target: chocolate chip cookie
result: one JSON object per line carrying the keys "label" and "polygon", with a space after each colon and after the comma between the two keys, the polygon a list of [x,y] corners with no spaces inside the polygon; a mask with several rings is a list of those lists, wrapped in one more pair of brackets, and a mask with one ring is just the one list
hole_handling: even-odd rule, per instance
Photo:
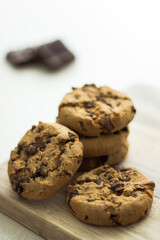
{"label": "chocolate chip cookie", "polygon": [[153,191],[156,183],[147,180],[147,179],[144,175],[134,168],[121,168],[115,169],[107,165],[95,169],[82,175],[75,180],[74,184],[68,186],[68,193],[67,200],[76,218],[86,223],[103,226],[126,225],[131,223],[136,222],[145,217],[149,214],[152,205],[153,195]]}
{"label": "chocolate chip cookie", "polygon": [[87,84],[82,87],[76,89],[74,88],[72,92],[65,95],[59,107],[59,114],[58,118],[60,123],[65,125],[76,131],[78,134],[86,136],[98,136],[102,133],[111,133],[121,129],[127,126],[134,116],[136,111],[134,106],[130,98],[125,94],[112,89],[106,86],[97,87],[93,84],[89,85]]}
{"label": "chocolate chip cookie", "polygon": [[54,124],[48,124],[39,122],[38,126],[33,126],[24,136],[20,141],[15,149],[11,153],[10,159],[8,165],[8,173],[12,188],[21,196],[28,199],[32,199],[37,200],[49,198],[51,196],[61,189],[72,177],[80,166],[82,160],[83,148],[81,143],[77,135],[72,131],[66,127],[56,123]]}
{"label": "chocolate chip cookie", "polygon": [[127,139],[129,132],[127,127],[126,127],[121,130],[113,133],[107,134],[101,134],[100,136],[94,137],[87,137],[81,136],[80,139],[83,145],[83,150],[84,150],[83,154],[84,158],[89,158],[103,156],[110,155],[117,151],[121,149],[122,144],[126,144],[124,143],[128,140]]}
{"label": "chocolate chip cookie", "polygon": [[88,171],[94,168],[98,167],[102,165],[107,164],[111,166],[117,164],[123,160],[127,154],[128,150],[128,146],[129,146],[128,142],[126,140],[126,143],[122,144],[119,150],[109,155],[99,157],[83,158],[82,163],[79,168],[78,171]]}

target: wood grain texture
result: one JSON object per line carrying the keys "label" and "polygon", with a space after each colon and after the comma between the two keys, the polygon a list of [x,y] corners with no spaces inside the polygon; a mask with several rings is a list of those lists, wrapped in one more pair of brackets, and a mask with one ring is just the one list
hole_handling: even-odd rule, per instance
{"label": "wood grain texture", "polygon": [[130,146],[129,152],[125,160],[121,165],[135,167],[144,173],[149,180],[154,180],[156,184],[153,206],[148,217],[137,223],[124,227],[98,227],[82,223],[73,216],[66,202],[66,188],[62,189],[58,194],[49,199],[41,201],[31,201],[20,198],[11,188],[8,180],[7,171],[7,163],[3,163],[0,167],[0,210],[12,218],[26,226],[46,239],[50,240],[54,239],[59,240],[63,239],[86,240],[100,240],[105,239],[118,240],[116,239],[131,240],[155,240],[159,239],[160,233],[160,165],[159,157],[160,155],[160,132],[148,126],[133,123],[130,128],[130,134],[129,138]]}

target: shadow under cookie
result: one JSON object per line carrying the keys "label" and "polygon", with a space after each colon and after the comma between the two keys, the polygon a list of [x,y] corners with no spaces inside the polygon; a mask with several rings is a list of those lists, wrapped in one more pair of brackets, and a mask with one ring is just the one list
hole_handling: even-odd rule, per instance
{"label": "shadow under cookie", "polygon": [[78,170],[79,171],[88,171],[94,168],[101,166],[105,164],[107,164],[111,166],[117,164],[125,159],[126,156],[128,151],[129,145],[127,140],[125,143],[126,144],[121,145],[120,150],[117,151],[109,155],[105,156],[97,157],[87,158],[83,158],[82,163]]}

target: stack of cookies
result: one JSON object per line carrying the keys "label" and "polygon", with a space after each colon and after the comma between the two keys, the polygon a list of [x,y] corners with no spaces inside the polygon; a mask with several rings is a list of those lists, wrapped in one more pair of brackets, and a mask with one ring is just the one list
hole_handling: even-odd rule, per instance
{"label": "stack of cookies", "polygon": [[81,165],[79,170],[86,171],[104,164],[113,165],[118,163],[124,159],[128,151],[128,143],[127,138],[129,133],[128,126],[129,122],[133,119],[136,111],[133,104],[131,100],[127,95],[117,91],[105,86],[101,87],[96,87],[94,84],[90,85],[86,84],[81,88],[74,88],[72,92],[65,95],[59,107],[59,115],[56,121],[74,130],[78,134],[81,141],[84,149],[83,154],[83,161]]}
{"label": "stack of cookies", "polygon": [[78,170],[91,170],[84,173],[75,180],[72,184],[68,186],[67,201],[75,217],[86,223],[103,226],[126,225],[130,223],[136,222],[145,217],[149,214],[152,204],[153,198],[154,182],[150,181],[141,173],[134,168],[123,168],[111,167],[110,165],[120,162],[126,155],[128,148],[127,135],[128,137],[128,124],[133,118],[135,113],[135,109],[130,98],[126,95],[106,87],[100,87],[98,88],[94,85],[85,85],[81,88],[77,89],[73,89],[73,92],[66,95],[59,106],[59,114],[57,121],[61,123],[51,123],[53,124],[39,122],[37,126],[33,125],[22,138],[15,149],[11,151],[10,159],[8,163],[8,173],[12,189],[22,197],[27,199],[38,200],[49,198],[59,191],[66,183],[68,183]]}

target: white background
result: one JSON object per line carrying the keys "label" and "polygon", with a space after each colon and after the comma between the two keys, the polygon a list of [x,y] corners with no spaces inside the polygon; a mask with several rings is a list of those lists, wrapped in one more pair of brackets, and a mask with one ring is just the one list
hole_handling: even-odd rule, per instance
{"label": "white background", "polygon": [[[27,129],[40,120],[46,122],[54,122],[57,115],[58,105],[65,93],[70,90],[71,86],[80,86],[85,83],[95,83],[98,85],[107,85],[117,89],[126,91],[130,87],[137,84],[142,84],[154,86],[160,88],[160,1],[131,1],[83,0],[79,1],[71,0],[44,0],[9,0],[1,0],[0,3],[0,137],[0,161],[5,161],[9,158],[10,150],[14,148]],[[21,69],[16,69],[6,62],[5,57],[8,51],[37,45],[52,41],[60,38],[75,54],[76,58],[74,63],[56,73],[33,67],[29,67]],[[1,214],[0,217],[0,239],[39,239],[39,237],[33,234],[28,230]]]}

